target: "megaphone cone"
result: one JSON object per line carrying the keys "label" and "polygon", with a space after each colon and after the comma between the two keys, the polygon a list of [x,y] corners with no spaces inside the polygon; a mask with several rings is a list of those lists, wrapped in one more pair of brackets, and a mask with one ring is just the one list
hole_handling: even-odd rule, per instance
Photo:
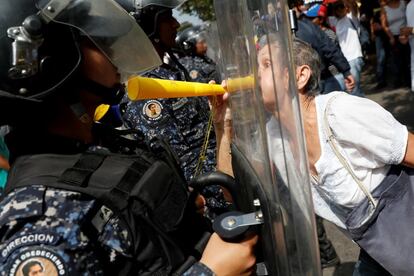
{"label": "megaphone cone", "polygon": [[240,78],[227,80],[227,91],[220,84],[210,84],[190,82],[157,79],[142,77],[138,76],[130,79],[127,84],[128,96],[131,101],[135,101],[144,99],[165,98],[195,97],[200,96],[207,96],[220,95],[226,92],[231,92],[254,88],[254,78],[251,76]]}

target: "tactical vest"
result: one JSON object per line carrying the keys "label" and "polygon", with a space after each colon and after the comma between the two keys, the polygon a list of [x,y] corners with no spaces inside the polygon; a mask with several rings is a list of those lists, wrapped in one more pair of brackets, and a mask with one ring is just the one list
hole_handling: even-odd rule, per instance
{"label": "tactical vest", "polygon": [[160,159],[145,150],[137,150],[137,155],[123,155],[106,152],[87,152],[75,155],[61,155],[47,154],[23,156],[17,159],[11,170],[5,194],[0,205],[0,275],[19,275],[28,269],[43,268],[44,275],[179,275],[200,258],[200,253],[209,237],[209,226],[203,217],[195,212],[194,201],[174,159],[167,153]]}

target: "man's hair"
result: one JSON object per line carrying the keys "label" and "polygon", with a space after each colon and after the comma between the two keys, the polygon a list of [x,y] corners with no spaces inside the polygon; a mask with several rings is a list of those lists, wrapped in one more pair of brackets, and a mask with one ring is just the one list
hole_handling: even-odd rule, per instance
{"label": "man's hair", "polygon": [[293,9],[293,8],[304,4],[304,0],[289,0],[287,1],[289,8],[289,9]]}
{"label": "man's hair", "polygon": [[283,38],[279,35],[275,33],[271,32],[271,33],[262,36],[259,40],[258,44],[259,50],[267,45],[280,48],[279,49],[279,51],[275,53],[274,51],[272,54],[276,59],[279,63],[272,65],[275,66],[280,66],[285,67],[287,66],[286,61],[287,63],[287,59],[279,57],[282,55],[287,51],[285,48],[285,44],[281,41],[285,38]]}
{"label": "man's hair", "polygon": [[307,43],[296,38],[293,41],[293,57],[295,68],[304,65],[308,65],[311,70],[311,76],[308,82],[305,87],[305,92],[308,97],[313,97],[320,93],[320,86],[319,88],[321,69],[321,61],[318,53]]}
{"label": "man's hair", "polygon": [[36,260],[34,261],[27,262],[24,266],[23,265],[22,272],[24,276],[29,276],[29,273],[32,267],[38,265],[41,267],[42,271],[44,271],[44,268],[41,262]]}
{"label": "man's hair", "polygon": [[151,109],[152,106],[156,106],[156,104],[155,103],[151,103],[148,105],[148,109]]}

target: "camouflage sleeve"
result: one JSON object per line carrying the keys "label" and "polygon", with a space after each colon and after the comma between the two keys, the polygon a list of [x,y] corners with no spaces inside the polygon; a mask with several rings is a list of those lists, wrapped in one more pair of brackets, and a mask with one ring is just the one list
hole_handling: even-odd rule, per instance
{"label": "camouflage sleeve", "polygon": [[197,263],[196,263],[187,270],[182,276],[215,276],[214,272],[209,269],[208,267],[203,264],[199,262]]}

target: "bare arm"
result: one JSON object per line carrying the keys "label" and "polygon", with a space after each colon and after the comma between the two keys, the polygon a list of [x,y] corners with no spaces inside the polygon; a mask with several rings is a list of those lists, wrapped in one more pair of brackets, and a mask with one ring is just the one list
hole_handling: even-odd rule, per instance
{"label": "bare arm", "polygon": [[373,19],[371,19],[370,22],[370,28],[371,36],[371,40],[375,40],[375,23]]}
{"label": "bare arm", "polygon": [[2,156],[0,156],[0,169],[2,169],[9,170],[10,168],[9,162]]}
{"label": "bare arm", "polygon": [[[209,98],[210,103],[213,114],[213,121],[214,125],[217,144],[217,170],[221,171],[229,175],[233,176],[233,173],[231,161],[231,149],[230,147],[233,133],[232,124],[232,120],[231,111],[228,105],[228,100],[229,96],[226,92],[226,94],[214,97]],[[225,87],[225,82],[223,82],[223,86]]]}
{"label": "bare arm", "polygon": [[381,22],[381,25],[383,29],[389,38],[391,45],[393,45],[395,44],[395,40],[394,37],[389,28],[388,22],[385,10],[384,8],[381,8],[381,14],[380,18]]}
{"label": "bare arm", "polygon": [[253,249],[258,239],[257,235],[248,236],[242,241],[238,243],[233,243],[224,241],[215,233],[213,233],[204,251],[200,262],[204,264],[212,270],[218,276],[247,275],[253,275],[254,271],[256,258],[255,257]]}
{"label": "bare arm", "polygon": [[353,74],[350,74],[346,76],[344,75],[346,90],[349,92],[351,92],[355,86],[355,80],[353,76],[351,75]]}
{"label": "bare arm", "polygon": [[231,163],[231,149],[230,144],[231,146],[232,133],[231,120],[222,125],[215,125],[215,130],[217,142],[217,169],[229,175],[233,176],[232,164]]}
{"label": "bare arm", "polygon": [[[232,167],[231,144],[233,134],[232,121],[231,111],[228,105],[228,100],[229,96],[226,92],[224,95],[216,96],[209,97],[209,101],[212,114],[216,138],[216,158],[217,162],[216,169],[231,176],[234,176]],[[232,197],[228,190],[223,187],[222,188],[225,198],[228,202],[232,202]],[[222,86],[226,89],[226,83],[227,82],[223,81]],[[215,83],[213,80],[208,83]]]}
{"label": "bare arm", "polygon": [[407,27],[402,27],[400,31],[400,34],[409,37],[407,36],[413,35],[413,30],[414,28],[413,27],[409,27],[405,26]]}
{"label": "bare arm", "polygon": [[414,134],[413,134],[409,132],[408,136],[408,140],[407,145],[405,156],[403,160],[402,164],[406,165],[406,166],[414,168]]}

